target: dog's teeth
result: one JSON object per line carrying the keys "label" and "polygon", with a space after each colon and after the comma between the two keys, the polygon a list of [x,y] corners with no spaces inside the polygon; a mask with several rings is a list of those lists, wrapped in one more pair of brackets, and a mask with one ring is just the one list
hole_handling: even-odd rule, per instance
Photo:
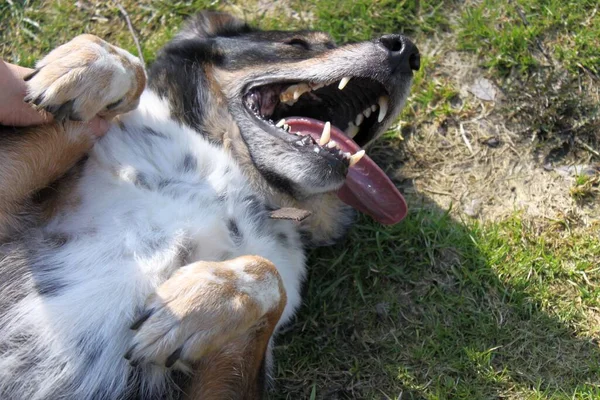
{"label": "dog's teeth", "polygon": [[350,81],[351,77],[343,77],[340,81],[338,88],[339,90],[343,90],[348,83]]}
{"label": "dog's teeth", "polygon": [[315,153],[319,153],[320,152],[320,148],[316,146],[313,148],[313,150]]}
{"label": "dog's teeth", "polygon": [[285,125],[285,121],[286,123],[285,119],[281,119],[276,125],[276,127],[279,127],[280,128]]}
{"label": "dog's teeth", "polygon": [[350,157],[349,166],[351,167],[355,165],[362,159],[365,154],[365,150],[361,150],[359,151]]}
{"label": "dog's teeth", "polygon": [[352,154],[348,152],[344,152],[343,155],[346,159],[350,159],[351,155]]}
{"label": "dog's teeth", "polygon": [[371,108],[369,107],[363,111],[363,114],[365,118],[369,118],[372,112]]}
{"label": "dog's teeth", "polygon": [[283,129],[288,132],[289,132],[290,128],[290,126],[284,123],[283,125]]}
{"label": "dog's teeth", "polygon": [[328,143],[330,139],[331,124],[328,120],[328,122],[326,122],[318,145],[323,146]]}
{"label": "dog's teeth", "polygon": [[317,90],[325,86],[325,84],[321,83],[311,83],[310,86],[312,90]]}
{"label": "dog's teeth", "polygon": [[345,131],[346,135],[351,138],[355,137],[358,132],[359,132],[360,128],[353,123],[354,122],[349,122],[347,129]]}
{"label": "dog's teeth", "polygon": [[327,145],[327,147],[331,149],[331,148],[335,148],[337,145],[337,143],[333,140],[331,140]]}
{"label": "dog's teeth", "polygon": [[280,93],[280,101],[284,103],[289,105],[293,105],[300,96],[305,93],[311,91],[311,89],[309,85],[305,83],[298,84],[289,86],[286,90]]}
{"label": "dog's teeth", "polygon": [[379,109],[378,122],[382,122],[386,115],[388,108],[388,102],[389,100],[387,96],[383,96],[379,98],[378,103],[380,110]]}
{"label": "dog's teeth", "polygon": [[378,105],[374,104],[372,106],[371,104],[371,108],[370,106],[372,112],[375,112],[377,108],[377,106]]}
{"label": "dog's teeth", "polygon": [[300,83],[302,84],[298,84],[297,87],[294,92],[293,96],[294,100],[296,100],[302,95],[307,92],[311,91],[311,90],[310,86],[304,83]]}
{"label": "dog's teeth", "polygon": [[364,117],[362,113],[356,116],[355,122],[356,126],[360,126],[364,120]]}

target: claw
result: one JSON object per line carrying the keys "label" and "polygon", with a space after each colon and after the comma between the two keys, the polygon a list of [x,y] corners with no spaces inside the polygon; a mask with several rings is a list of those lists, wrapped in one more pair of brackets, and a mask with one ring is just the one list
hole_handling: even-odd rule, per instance
{"label": "claw", "polygon": [[38,96],[34,101],[33,99],[33,104],[37,106],[43,101],[44,97],[45,96],[42,95]]}
{"label": "claw", "polygon": [[34,71],[24,77],[24,81],[28,81],[32,79],[38,72],[39,74],[40,69],[35,69]]}
{"label": "claw", "polygon": [[57,107],[56,109],[51,111],[50,106],[46,109],[53,114],[55,119],[55,120],[60,121],[58,122],[63,121],[69,117],[73,112],[73,106],[74,100],[70,100]]}
{"label": "claw", "polygon": [[180,347],[167,357],[165,364],[166,367],[169,368],[179,359],[182,351],[182,348]]}

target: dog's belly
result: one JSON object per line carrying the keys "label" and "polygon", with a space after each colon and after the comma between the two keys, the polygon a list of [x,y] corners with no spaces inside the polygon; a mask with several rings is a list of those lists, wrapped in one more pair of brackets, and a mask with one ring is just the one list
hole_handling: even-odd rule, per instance
{"label": "dog's belly", "polygon": [[129,327],[149,295],[179,267],[198,260],[221,261],[244,255],[259,255],[273,262],[281,274],[289,300],[280,323],[287,321],[300,301],[299,289],[304,272],[304,257],[297,231],[291,222],[268,219],[268,209],[250,188],[235,164],[222,150],[208,144],[195,133],[163,120],[150,126],[140,125],[135,114],[111,131],[93,150],[75,190],[76,206],[61,211],[49,224],[39,231],[28,247],[26,268],[31,268],[30,285],[24,284],[24,293],[10,305],[0,321],[0,393],[5,397],[53,398],[60,395],[69,398],[117,398],[128,389],[145,387],[146,395],[168,392],[167,369],[147,364],[133,369],[123,357],[132,336]]}

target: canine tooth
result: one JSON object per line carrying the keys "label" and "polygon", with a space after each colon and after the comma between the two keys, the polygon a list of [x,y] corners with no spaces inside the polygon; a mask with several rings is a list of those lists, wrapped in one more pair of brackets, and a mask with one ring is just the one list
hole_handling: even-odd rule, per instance
{"label": "canine tooth", "polygon": [[285,121],[286,123],[285,119],[281,119],[276,125],[276,127],[279,127],[280,128],[285,125]]}
{"label": "canine tooth", "polygon": [[370,106],[372,112],[375,112],[377,108],[377,105],[373,104],[372,106],[371,104],[371,108]]}
{"label": "canine tooth", "polygon": [[372,112],[371,108],[370,107],[366,108],[363,112],[363,116],[364,114],[365,118],[369,118]]}
{"label": "canine tooth", "polygon": [[379,98],[378,102],[380,110],[379,113],[378,118],[378,122],[382,122],[386,115],[388,108],[388,98],[389,97],[383,96]]}
{"label": "canine tooth", "polygon": [[361,160],[365,154],[365,150],[361,150],[359,151],[350,157],[349,166],[351,167],[353,166]]}
{"label": "canine tooth", "polygon": [[289,132],[290,126],[286,124],[283,124],[283,129]]}
{"label": "canine tooth", "polygon": [[346,85],[347,85],[351,78],[352,77],[343,77],[340,81],[338,88],[339,90],[343,90]]}
{"label": "canine tooth", "polygon": [[357,115],[355,121],[356,126],[360,126],[364,120],[364,117],[362,113],[361,113]]}
{"label": "canine tooth", "polygon": [[360,128],[353,123],[354,122],[349,122],[347,129],[345,131],[346,134],[351,138],[355,137],[358,132],[359,132]]}
{"label": "canine tooth", "polygon": [[328,143],[330,139],[331,124],[328,120],[328,122],[326,122],[318,145],[322,146]]}
{"label": "canine tooth", "polygon": [[337,145],[337,143],[333,140],[331,140],[327,145],[327,147],[331,149],[332,148],[336,147]]}

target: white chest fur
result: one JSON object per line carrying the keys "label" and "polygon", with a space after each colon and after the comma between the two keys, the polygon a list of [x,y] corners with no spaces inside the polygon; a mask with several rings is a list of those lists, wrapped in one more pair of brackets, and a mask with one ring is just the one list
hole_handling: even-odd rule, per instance
{"label": "white chest fur", "polygon": [[[115,387],[115,394],[127,384],[128,366],[123,357],[133,334],[128,328],[147,297],[180,266],[196,261],[221,261],[243,255],[259,255],[273,262],[282,277],[288,300],[280,325],[289,319],[300,302],[299,290],[304,274],[304,254],[293,222],[270,220],[260,198],[252,190],[233,159],[220,148],[210,144],[197,133],[169,119],[168,105],[147,90],[137,110],[125,116],[94,147],[74,192],[79,201],[76,206],[57,215],[44,229],[46,234],[60,234],[70,238],[65,245],[43,254],[46,264],[59,266],[39,277],[54,281],[60,288],[54,296],[44,296],[31,292],[2,318],[12,323],[0,327],[0,334],[17,338],[24,329],[39,339],[28,348],[17,346],[0,358],[0,381],[14,377],[21,366],[18,360],[26,360],[30,352],[37,352],[44,361],[29,370],[26,379],[37,379],[28,397],[44,399],[44,391],[76,382],[75,393],[90,393],[94,387]],[[166,371],[156,368],[149,376],[156,377],[149,385],[163,385]],[[90,365],[90,352],[84,348],[92,342],[104,346]],[[78,375],[84,369],[85,376]]]}

